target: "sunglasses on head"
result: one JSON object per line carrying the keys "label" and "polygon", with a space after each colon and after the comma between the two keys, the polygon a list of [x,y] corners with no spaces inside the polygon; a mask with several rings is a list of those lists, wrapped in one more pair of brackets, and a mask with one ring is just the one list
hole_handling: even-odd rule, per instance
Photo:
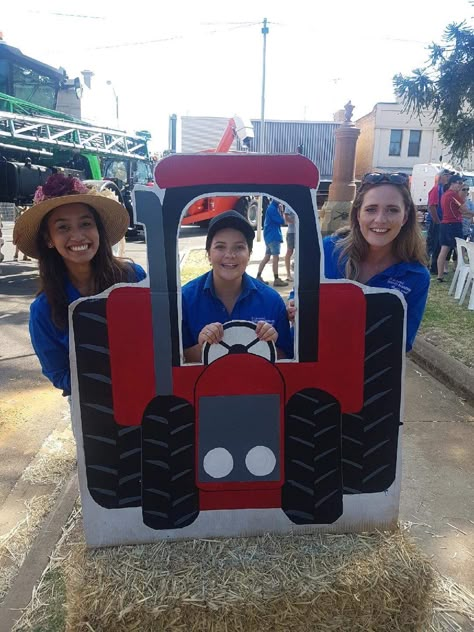
{"label": "sunglasses on head", "polygon": [[375,172],[365,174],[362,179],[361,184],[376,184],[380,183],[385,182],[398,185],[402,185],[407,186],[409,181],[409,176],[406,174],[401,172],[391,173],[379,173]]}

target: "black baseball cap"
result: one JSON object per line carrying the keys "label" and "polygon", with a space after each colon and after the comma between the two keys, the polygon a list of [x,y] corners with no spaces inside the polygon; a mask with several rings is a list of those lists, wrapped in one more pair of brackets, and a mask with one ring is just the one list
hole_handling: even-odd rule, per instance
{"label": "black baseball cap", "polygon": [[450,186],[455,183],[461,182],[465,182],[464,181],[463,177],[457,174],[451,176],[448,181],[448,186]]}
{"label": "black baseball cap", "polygon": [[255,234],[251,225],[246,218],[235,210],[229,210],[214,217],[210,222],[206,239],[206,250],[209,251],[214,235],[219,231],[226,228],[232,228],[243,233],[248,244],[249,250],[252,250],[253,242]]}

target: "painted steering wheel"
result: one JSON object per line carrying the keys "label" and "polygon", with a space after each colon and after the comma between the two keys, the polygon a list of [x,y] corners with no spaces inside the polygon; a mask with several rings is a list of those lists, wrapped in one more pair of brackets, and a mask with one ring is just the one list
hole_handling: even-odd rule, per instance
{"label": "painted steering wheel", "polygon": [[207,365],[224,356],[231,354],[241,354],[250,353],[264,358],[273,363],[276,361],[276,347],[273,341],[262,341],[255,335],[256,323],[249,321],[231,321],[223,324],[224,332],[223,339],[217,344],[204,343],[202,352],[203,363]]}

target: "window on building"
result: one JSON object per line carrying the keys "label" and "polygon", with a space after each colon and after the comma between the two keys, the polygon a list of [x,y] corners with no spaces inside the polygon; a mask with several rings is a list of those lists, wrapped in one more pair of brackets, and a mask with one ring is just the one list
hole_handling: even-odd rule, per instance
{"label": "window on building", "polygon": [[420,155],[421,134],[421,130],[411,130],[410,132],[408,150],[408,157],[419,157]]}
{"label": "window on building", "polygon": [[400,156],[401,154],[402,134],[402,130],[398,130],[394,129],[395,130],[391,130],[389,150],[389,156]]}

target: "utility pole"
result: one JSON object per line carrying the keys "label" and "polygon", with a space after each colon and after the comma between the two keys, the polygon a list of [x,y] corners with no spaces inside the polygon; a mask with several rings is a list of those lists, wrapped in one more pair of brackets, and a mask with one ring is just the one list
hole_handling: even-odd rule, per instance
{"label": "utility pole", "polygon": [[261,30],[263,35],[263,56],[262,79],[261,111],[260,147],[260,153],[265,153],[265,92],[266,70],[266,37],[269,31],[267,24],[267,18],[264,18],[263,22],[263,26]]}
{"label": "utility pole", "polygon": [[[264,18],[263,22],[263,26],[261,30],[263,35],[263,53],[262,76],[261,112],[260,131],[260,153],[265,153],[265,91],[266,69],[266,37],[269,31],[267,24],[267,18]],[[262,222],[262,217],[263,211],[262,209],[263,197],[259,195],[258,202],[257,225],[257,241],[261,242]]]}

